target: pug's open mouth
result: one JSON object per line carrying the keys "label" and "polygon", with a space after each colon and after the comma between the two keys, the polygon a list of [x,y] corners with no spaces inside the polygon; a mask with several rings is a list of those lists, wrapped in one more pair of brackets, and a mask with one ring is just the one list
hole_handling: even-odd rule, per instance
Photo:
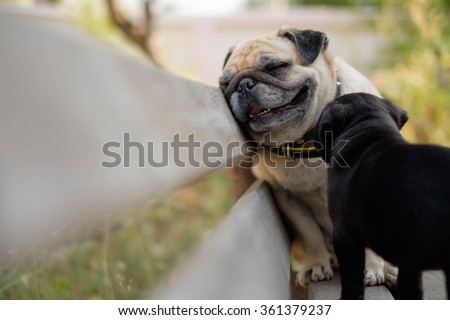
{"label": "pug's open mouth", "polygon": [[291,120],[299,114],[304,114],[306,106],[310,98],[312,91],[311,87],[307,85],[304,85],[289,103],[279,106],[263,109],[257,106],[250,106],[248,109],[248,122],[251,128],[257,131],[265,129],[265,127],[286,122],[286,121]]}

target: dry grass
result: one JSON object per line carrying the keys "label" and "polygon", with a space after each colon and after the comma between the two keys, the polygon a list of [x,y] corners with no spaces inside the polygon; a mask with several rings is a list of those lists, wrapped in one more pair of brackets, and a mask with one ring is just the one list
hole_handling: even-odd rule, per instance
{"label": "dry grass", "polygon": [[49,247],[40,245],[31,246],[28,252],[11,253],[0,261],[0,299],[136,299],[142,291],[155,286],[179,260],[184,254],[188,253],[202,238],[210,230],[218,223],[232,205],[232,200],[228,178],[225,172],[220,172],[193,185],[167,195],[145,207],[133,208],[130,213],[113,218],[104,219],[95,232],[88,226],[73,236]]}

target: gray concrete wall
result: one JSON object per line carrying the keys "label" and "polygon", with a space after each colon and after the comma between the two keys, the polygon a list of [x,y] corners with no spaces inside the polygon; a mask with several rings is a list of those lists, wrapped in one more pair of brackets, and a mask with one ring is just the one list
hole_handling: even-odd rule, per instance
{"label": "gray concrete wall", "polygon": [[[166,168],[156,168],[146,163],[142,169],[138,165],[139,159],[136,148],[132,149],[130,168],[124,168],[124,163],[115,168],[103,168],[101,162],[114,160],[102,154],[104,144],[111,141],[120,143],[122,148],[112,149],[124,156],[124,134],[128,132],[131,141],[141,142],[145,147],[149,141],[154,143],[155,161],[160,159],[163,142],[172,142],[177,133],[184,142],[192,132],[198,142],[215,141],[224,146],[231,142],[242,141],[241,136],[220,91],[216,88],[187,80],[155,67],[148,63],[131,59],[85,35],[80,31],[64,23],[29,10],[8,10],[3,7],[0,11],[0,208],[0,244],[3,249],[18,242],[51,232],[59,226],[89,218],[98,213],[110,213],[194,180],[214,170],[203,165],[197,168],[177,166],[171,154]],[[199,147],[195,153],[195,159],[202,160],[204,151]],[[187,159],[186,149],[181,149],[181,159]]]}

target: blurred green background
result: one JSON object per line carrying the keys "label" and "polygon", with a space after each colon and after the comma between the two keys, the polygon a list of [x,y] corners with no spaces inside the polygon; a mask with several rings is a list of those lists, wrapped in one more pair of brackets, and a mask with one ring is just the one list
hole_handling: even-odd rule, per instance
{"label": "blurred green background", "polygon": [[[7,256],[0,257],[0,299],[136,299],[142,291],[153,287],[165,277],[170,277],[169,272],[221,219],[233,204],[231,187],[226,171],[221,171],[195,184],[169,194],[144,206],[133,208],[127,214],[119,215],[69,233],[61,241],[49,239],[48,243],[32,245],[27,252],[9,252]],[[411,142],[432,143],[450,146],[450,30],[448,22],[450,17],[450,0],[421,0],[407,1],[389,0],[367,1],[361,0],[333,1],[287,0],[283,1],[253,0],[242,0],[240,10],[255,10],[281,4],[289,9],[311,6],[329,6],[353,12],[365,12],[369,10],[376,16],[371,25],[374,33],[382,35],[387,40],[379,51],[379,64],[373,67],[370,78],[383,95],[408,111],[410,119],[403,132]],[[125,37],[111,20],[104,0],[62,0],[58,1],[4,0],[2,2],[31,6],[38,4],[55,6],[69,12],[73,23],[105,42],[140,59],[149,59]],[[202,80],[195,72],[172,65],[163,59],[155,60],[165,68],[187,77]],[[160,5],[167,11],[176,1],[155,0],[152,5]],[[154,48],[156,57],[164,55]]]}

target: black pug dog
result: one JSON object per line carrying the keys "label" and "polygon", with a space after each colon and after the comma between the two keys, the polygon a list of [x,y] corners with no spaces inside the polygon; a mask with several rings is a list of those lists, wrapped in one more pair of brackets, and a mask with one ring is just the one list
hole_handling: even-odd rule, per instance
{"label": "black pug dog", "polygon": [[408,119],[406,113],[391,102],[365,93],[354,93],[341,96],[326,106],[315,129],[316,148],[321,149],[322,156],[329,166],[328,187],[329,210],[334,228],[333,235],[335,250],[340,266],[342,290],[341,299],[364,299],[364,248],[369,247],[387,260],[399,266],[398,283],[398,299],[423,299],[422,270],[442,268],[446,276],[447,297],[450,292],[450,149],[432,145],[413,145],[406,142],[399,131]]}

